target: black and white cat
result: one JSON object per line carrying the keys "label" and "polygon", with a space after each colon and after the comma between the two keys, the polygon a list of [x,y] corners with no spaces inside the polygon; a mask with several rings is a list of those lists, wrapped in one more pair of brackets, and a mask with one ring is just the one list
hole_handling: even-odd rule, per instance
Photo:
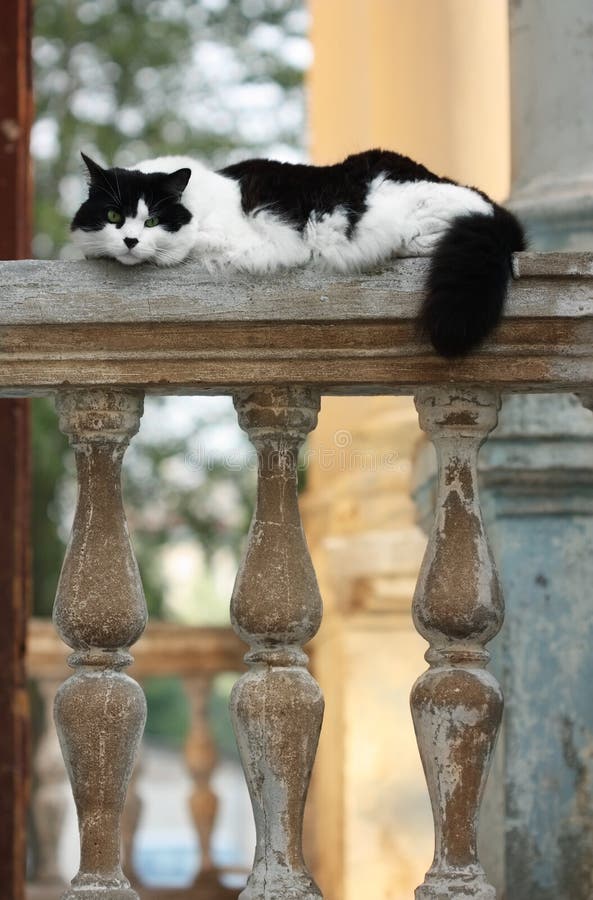
{"label": "black and white cat", "polygon": [[331,166],[296,165],[254,158],[214,172],[192,158],[173,156],[144,161],[130,169],[102,167],[83,154],[90,178],[88,197],[71,221],[72,238],[87,257],[111,257],[128,266],[148,262],[167,267],[195,257],[210,269],[263,273],[307,265],[345,273],[358,272],[395,257],[428,256],[432,258],[420,323],[438,352],[448,357],[466,353],[479,344],[500,320],[511,271],[511,254],[526,247],[522,227],[514,216],[480,192],[440,177],[406,157],[393,152],[370,149]]}

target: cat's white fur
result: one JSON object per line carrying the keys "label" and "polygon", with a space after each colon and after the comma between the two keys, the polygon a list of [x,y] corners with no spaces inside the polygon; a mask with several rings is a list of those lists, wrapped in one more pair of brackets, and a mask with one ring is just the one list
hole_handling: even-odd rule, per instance
{"label": "cat's white fur", "polygon": [[[332,213],[310,218],[302,234],[269,211],[260,210],[246,216],[241,209],[241,192],[238,182],[210,170],[196,160],[181,156],[168,156],[144,161],[131,168],[145,172],[171,172],[188,167],[192,174],[181,201],[192,214],[192,221],[173,234],[160,227],[145,227],[149,211],[141,200],[135,218],[127,218],[121,229],[109,223],[99,232],[74,231],[73,238],[86,256],[111,256],[127,266],[149,261],[161,265],[173,265],[189,258],[198,259],[210,269],[264,272],[307,265],[343,272],[353,272],[396,256],[429,256],[453,218],[470,213],[494,214],[492,205],[475,191],[458,185],[426,181],[396,182],[381,176],[372,182],[367,199],[367,207],[350,238],[347,234],[347,214],[342,207]],[[138,238],[138,244],[130,250],[124,244],[125,237]]]}

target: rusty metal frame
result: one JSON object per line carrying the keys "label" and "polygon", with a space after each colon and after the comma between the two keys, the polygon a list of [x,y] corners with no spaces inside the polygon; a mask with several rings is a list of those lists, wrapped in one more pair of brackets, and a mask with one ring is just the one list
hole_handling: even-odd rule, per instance
{"label": "rusty metal frame", "polygon": [[[0,602],[2,612],[2,626],[0,633],[0,820],[0,889],[2,897],[18,900],[24,899],[26,856],[26,818],[29,776],[29,717],[26,691],[24,654],[29,592],[30,553],[29,542],[29,493],[30,477],[29,454],[29,400],[1,399],[0,404]],[[0,46],[0,194],[4,213],[0,220],[0,259],[18,259],[30,256],[32,222],[29,135],[32,116],[31,38],[32,0],[4,0]]]}

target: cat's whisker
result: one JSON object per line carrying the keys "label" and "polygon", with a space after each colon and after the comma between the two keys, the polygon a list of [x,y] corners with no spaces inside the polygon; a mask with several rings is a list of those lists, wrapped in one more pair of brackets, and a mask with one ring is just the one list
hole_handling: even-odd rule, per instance
{"label": "cat's whisker", "polygon": [[114,201],[115,205],[120,205],[120,200],[117,198],[110,185],[107,181],[107,186],[101,185],[96,186],[106,194]]}
{"label": "cat's whisker", "polygon": [[[84,242],[85,246],[100,248],[105,248],[105,241],[98,237],[93,239],[85,239]],[[100,232],[97,233],[100,234]]]}
{"label": "cat's whisker", "polygon": [[[113,187],[106,172],[101,169],[100,174],[105,186],[99,186],[107,193],[117,202],[118,201],[113,191]],[[114,169],[113,171],[115,175],[116,174]]]}
{"label": "cat's whisker", "polygon": [[116,168],[114,168],[113,171],[115,179],[117,192],[120,204],[122,203],[121,192]]}
{"label": "cat's whisker", "polygon": [[155,257],[159,260],[171,262],[179,262],[179,254],[163,249],[156,248],[155,253]]}
{"label": "cat's whisker", "polygon": [[155,203],[149,204],[150,209],[154,211],[159,209],[163,205],[168,202],[174,201],[178,200],[177,195],[171,194],[162,198]]}
{"label": "cat's whisker", "polygon": [[106,249],[104,245],[100,244],[89,244],[85,243],[82,248],[86,252],[105,252]]}

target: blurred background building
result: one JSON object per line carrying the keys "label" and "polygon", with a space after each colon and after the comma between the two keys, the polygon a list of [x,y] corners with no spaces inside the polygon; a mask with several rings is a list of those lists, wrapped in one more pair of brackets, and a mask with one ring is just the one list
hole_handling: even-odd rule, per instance
{"label": "blurred background building", "polygon": [[[393,900],[409,898],[422,879],[433,852],[432,818],[409,712],[409,690],[423,668],[424,641],[416,634],[409,610],[425,543],[412,500],[414,454],[421,437],[412,398],[325,398],[318,427],[310,437],[311,460],[304,504],[305,522],[325,605],[324,623],[316,643],[315,670],[326,695],[327,710],[314,777],[315,819],[325,839],[317,860],[320,882],[328,898],[348,900],[364,895]],[[509,38],[506,3],[447,0],[443,2],[315,0],[311,3],[314,60],[309,81],[311,152],[315,162],[324,163],[371,146],[389,147],[424,162],[430,169],[483,189],[501,202],[508,194],[510,182]]]}
{"label": "blurred background building", "polygon": [[[533,249],[593,249],[593,7],[577,0],[559,5],[547,0],[408,2],[329,2],[311,2],[314,61],[310,82],[311,147],[315,161],[324,162],[373,144],[393,147],[465,183],[478,185],[499,201],[508,197],[525,222]],[[411,402],[402,398],[324,399],[319,427],[311,438],[312,458],[305,501],[306,521],[327,610],[314,659],[329,709],[315,773],[315,806],[320,833],[319,876],[329,898],[354,898],[364,892],[377,897],[410,898],[431,856],[432,830],[408,712],[408,691],[422,666],[423,643],[415,637],[408,612],[424,538],[415,522],[430,522],[434,468],[432,449],[420,439]],[[512,900],[589,897],[593,888],[592,710],[587,687],[591,680],[589,580],[591,576],[591,421],[574,397],[506,397],[498,426],[481,454],[483,496],[508,608],[505,626],[492,646],[494,668],[506,695],[505,717],[481,821],[481,859],[499,896]],[[332,470],[322,464],[330,447],[339,463]],[[575,576],[577,557],[585,567]]]}
{"label": "blurred background building", "polygon": [[[166,152],[195,154],[217,166],[251,154],[326,163],[375,145],[395,149],[503,201],[511,191],[539,247],[592,247],[593,145],[593,10],[582,0],[340,0],[137,0],[123,5],[105,0],[37,0],[34,45],[37,109],[32,145],[36,171],[36,256],[68,256],[67,223],[84,190],[79,150],[121,165]],[[324,398],[319,426],[310,438],[302,499],[306,528],[325,603],[325,620],[312,652],[313,669],[326,695],[327,709],[308,812],[307,841],[316,878],[328,900],[405,900],[422,880],[432,854],[432,820],[408,707],[409,688],[423,668],[424,643],[415,633],[408,611],[425,543],[421,523],[431,504],[432,459],[421,439],[411,398]],[[591,543],[591,425],[570,399],[522,401],[509,403],[483,463],[487,506],[510,609],[506,628],[495,644],[495,663],[510,702],[483,822],[483,855],[490,877],[506,900],[586,900],[593,890],[593,715],[585,687],[592,678],[585,565],[575,582],[570,560]],[[176,677],[172,632],[162,631],[139,660],[150,708],[145,751],[129,816],[130,851],[139,879],[148,885],[189,886],[205,863],[195,826],[204,828],[225,886],[238,886],[249,866],[252,841],[250,814],[225,710],[238,650],[227,644],[228,597],[251,509],[254,469],[230,406],[223,399],[149,401],[142,429],[125,462],[127,509],[153,619],[195,631],[219,627],[207,682],[190,666]],[[71,461],[49,403],[34,401],[34,552],[35,616],[49,615],[73,506]],[[41,653],[48,633],[41,622],[37,640],[38,771],[37,798],[48,788],[49,805],[39,804],[32,831],[31,878],[64,879],[76,865],[74,821],[51,730],[41,711],[59,677]],[[59,866],[48,874],[45,844],[60,840]],[[210,776],[220,799],[216,822],[208,825]],[[514,634],[533,638],[539,664],[529,669],[530,648],[516,644]],[[560,719],[550,715],[550,691],[563,687]],[[514,574],[527,566],[531,588],[517,591]],[[43,826],[44,814],[60,821],[59,835]],[[567,599],[580,613],[571,623],[562,611]],[[188,642],[180,656],[198,658]],[[181,748],[187,740],[189,768],[182,760]],[[200,809],[189,812],[192,792]]]}

